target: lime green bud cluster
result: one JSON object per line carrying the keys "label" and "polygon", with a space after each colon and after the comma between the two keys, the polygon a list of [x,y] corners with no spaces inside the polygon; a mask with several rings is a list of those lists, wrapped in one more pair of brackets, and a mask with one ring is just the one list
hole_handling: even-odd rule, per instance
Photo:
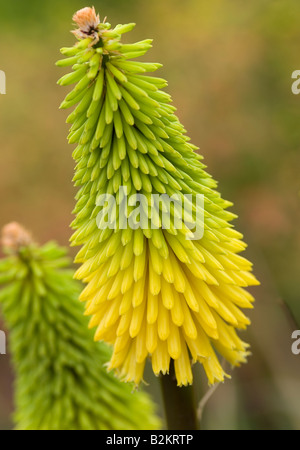
{"label": "lime green bud cluster", "polygon": [[15,390],[16,411],[14,417],[16,428],[22,430],[55,430],[156,429],[161,425],[154,413],[154,406],[146,394],[141,392],[132,393],[132,388],[121,383],[106,371],[104,366],[110,358],[111,352],[105,345],[94,343],[88,328],[78,298],[81,289],[80,284],[73,280],[73,271],[69,269],[69,262],[65,250],[52,243],[39,247],[33,243],[14,247],[12,254],[0,262],[0,285],[5,285],[0,294],[0,303],[10,332],[9,341],[16,375]]}

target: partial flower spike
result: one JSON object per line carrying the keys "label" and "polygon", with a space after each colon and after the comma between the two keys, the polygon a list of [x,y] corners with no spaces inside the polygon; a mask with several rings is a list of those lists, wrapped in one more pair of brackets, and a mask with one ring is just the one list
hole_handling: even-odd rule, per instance
{"label": "partial flower spike", "polygon": [[217,190],[217,184],[206,171],[195,146],[191,144],[184,128],[177,117],[169,95],[163,89],[168,85],[165,80],[148,74],[160,68],[160,64],[140,62],[135,58],[145,55],[152,45],[151,39],[129,44],[122,44],[121,35],[134,29],[134,24],[118,25],[113,29],[106,21],[98,23],[98,16],[93,8],[85,8],[73,17],[79,27],[75,34],[78,40],[74,47],[61,49],[65,58],[57,63],[61,67],[72,66],[72,72],[59,80],[60,85],[75,85],[60,108],[76,107],[67,120],[71,125],[69,142],[77,145],[73,155],[77,164],[74,182],[78,188],[72,242],[73,246],[82,246],[75,261],[81,265],[75,277],[87,284],[80,297],[86,306],[86,315],[91,316],[90,327],[96,328],[95,339],[113,345],[113,353],[108,369],[117,371],[122,380],[139,384],[143,379],[145,363],[150,358],[155,375],[167,374],[173,359],[179,387],[193,383],[192,365],[199,361],[203,366],[210,384],[223,381],[226,376],[218,357],[224,358],[234,366],[245,363],[248,355],[248,346],[237,334],[237,330],[245,330],[250,323],[242,309],[252,308],[254,299],[244,288],[259,284],[252,273],[252,264],[239,254],[246,248],[242,235],[230,223],[237,217],[227,210],[233,204],[223,199]]}
{"label": "partial flower spike", "polygon": [[132,386],[122,383],[105,369],[104,365],[110,360],[111,350],[104,344],[94,343],[78,299],[81,288],[80,284],[73,279],[73,271],[69,269],[70,263],[65,250],[53,243],[49,243],[41,247],[34,243],[29,233],[20,224],[12,223],[3,228],[1,239],[3,250],[9,255],[0,261],[0,304],[9,333],[9,340],[15,374],[15,408],[14,421],[17,430],[127,430],[156,429],[160,427],[160,422],[154,412],[154,406],[148,396],[141,392],[132,392]]}

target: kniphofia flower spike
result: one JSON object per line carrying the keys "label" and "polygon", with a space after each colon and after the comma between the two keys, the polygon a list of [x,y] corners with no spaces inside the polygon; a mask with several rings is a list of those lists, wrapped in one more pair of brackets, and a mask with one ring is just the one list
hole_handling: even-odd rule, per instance
{"label": "kniphofia flower spike", "polygon": [[[76,277],[88,284],[80,298],[86,305],[86,315],[91,316],[90,327],[96,327],[95,339],[112,344],[114,351],[108,368],[116,370],[123,380],[138,383],[143,379],[144,369],[147,358],[151,359],[153,370],[156,375],[168,373],[171,359],[175,360],[175,369],[179,386],[193,383],[192,363],[202,362],[210,384],[223,381],[225,374],[217,355],[221,355],[235,367],[247,361],[248,347],[237,335],[237,329],[246,329],[250,322],[240,308],[252,308],[253,298],[244,288],[259,284],[252,273],[252,264],[238,254],[247,248],[239,234],[230,222],[237,217],[226,209],[233,204],[224,200],[216,189],[218,184],[207,173],[195,146],[191,144],[182,125],[177,117],[169,95],[162,90],[167,84],[165,80],[145,74],[158,70],[162,65],[135,61],[151,48],[151,39],[131,44],[122,44],[121,35],[134,29],[134,24],[119,25],[112,29],[109,23],[97,23],[95,11],[86,9],[74,16],[79,28],[75,33],[79,41],[74,47],[61,49],[66,58],[59,62],[59,66],[73,66],[73,71],[59,80],[61,85],[77,84],[62,104],[62,109],[78,105],[67,120],[72,124],[68,142],[78,144],[73,156],[77,163],[74,181],[80,189],[77,195],[76,218],[72,225],[76,231],[72,239],[73,246],[82,246],[75,261],[81,264]],[[110,194],[119,206],[124,202],[124,191],[128,195],[142,194],[146,201],[143,205],[143,224],[138,227],[124,227],[124,214],[115,212],[113,229],[103,226],[106,206],[98,200],[105,195]],[[203,197],[204,236],[200,239],[190,240],[191,231],[184,223],[180,230],[173,226],[174,219],[182,216],[180,200],[184,201],[188,195]],[[154,195],[165,195],[170,199],[176,193],[179,205],[161,204],[157,207],[151,203]],[[129,201],[125,200],[127,208],[126,221],[134,212]],[[87,29],[92,15],[94,19],[93,27]],[[167,226],[165,216],[169,214],[172,220]],[[192,205],[192,216],[200,211]]]}

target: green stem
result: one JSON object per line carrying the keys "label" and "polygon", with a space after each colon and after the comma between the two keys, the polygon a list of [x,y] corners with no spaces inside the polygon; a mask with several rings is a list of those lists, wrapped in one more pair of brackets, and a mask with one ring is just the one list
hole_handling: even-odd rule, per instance
{"label": "green stem", "polygon": [[194,390],[192,386],[188,387],[178,387],[175,374],[174,361],[172,361],[170,367],[170,374],[161,377],[161,384],[168,428],[170,430],[199,430],[200,428],[197,419]]}

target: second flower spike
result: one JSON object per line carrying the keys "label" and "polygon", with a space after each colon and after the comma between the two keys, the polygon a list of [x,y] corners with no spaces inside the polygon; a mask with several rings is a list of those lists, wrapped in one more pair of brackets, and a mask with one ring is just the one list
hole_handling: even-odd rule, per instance
{"label": "second flower spike", "polygon": [[74,280],[65,249],[52,242],[40,247],[33,242],[31,235],[20,224],[12,223],[3,228],[1,239],[2,246],[7,257],[0,260],[0,299],[0,304],[9,332],[9,345],[15,373],[15,408],[14,421],[17,430],[129,430],[156,429],[160,427],[160,421],[154,413],[154,404],[145,392],[132,392],[132,386],[123,384],[111,374],[107,373],[105,366],[111,355],[111,350],[104,344],[94,343],[78,299],[81,288],[80,283]]}

